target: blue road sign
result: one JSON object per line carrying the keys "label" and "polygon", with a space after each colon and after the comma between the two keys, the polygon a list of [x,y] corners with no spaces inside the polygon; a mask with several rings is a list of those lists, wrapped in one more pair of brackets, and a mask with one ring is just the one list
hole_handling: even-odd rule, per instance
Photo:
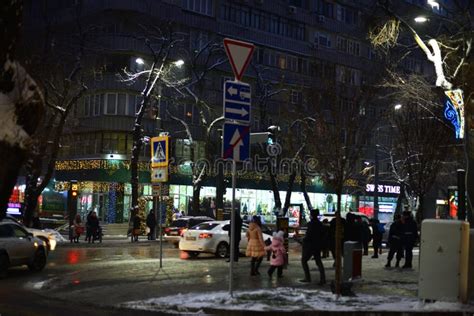
{"label": "blue road sign", "polygon": [[247,125],[242,125],[230,123],[225,123],[224,126],[223,144],[222,157],[224,159],[231,159],[237,162],[242,161],[249,159],[250,155],[250,127]]}
{"label": "blue road sign", "polygon": [[250,123],[250,103],[244,104],[246,103],[239,103],[233,102],[226,100],[224,103],[224,118],[227,120],[235,120],[244,123]]}
{"label": "blue road sign", "polygon": [[239,102],[243,103],[250,104],[251,100],[251,94],[250,85],[246,83],[233,81],[225,81],[224,86],[224,101],[230,101]]}
{"label": "blue road sign", "polygon": [[153,137],[151,140],[152,145],[151,156],[152,167],[163,167],[168,166],[169,160],[168,161],[169,155],[169,137],[167,136],[160,136],[158,137]]}

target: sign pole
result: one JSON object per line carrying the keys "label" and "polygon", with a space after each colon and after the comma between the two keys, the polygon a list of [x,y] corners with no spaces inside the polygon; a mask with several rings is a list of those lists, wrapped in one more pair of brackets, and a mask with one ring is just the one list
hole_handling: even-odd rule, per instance
{"label": "sign pole", "polygon": [[223,90],[224,100],[224,115],[225,122],[223,130],[223,142],[222,159],[232,159],[232,194],[230,236],[230,244],[229,287],[229,291],[231,298],[233,295],[233,267],[235,256],[239,254],[234,241],[237,233],[242,233],[235,231],[235,221],[236,217],[235,200],[236,176],[236,161],[246,161],[250,155],[250,126],[251,117],[250,113],[251,107],[251,92],[250,85],[242,82],[241,81],[242,76],[250,62],[255,46],[250,43],[239,41],[232,39],[224,38],[224,47],[235,76],[235,81],[225,81]]}
{"label": "sign pole", "polygon": [[235,199],[236,177],[236,160],[232,160],[232,192],[231,215],[231,223],[230,227],[231,231],[230,246],[230,255],[229,278],[229,291],[231,298],[233,295],[233,284],[232,280],[233,274],[233,266],[235,254],[235,243],[234,241],[236,237],[235,224],[236,213],[235,206]]}
{"label": "sign pole", "polygon": [[160,228],[159,227],[160,241],[160,270],[162,267],[162,260],[163,254],[162,247],[163,243],[162,226],[162,190],[163,184],[160,184],[159,199],[159,218],[160,218],[159,222]]}

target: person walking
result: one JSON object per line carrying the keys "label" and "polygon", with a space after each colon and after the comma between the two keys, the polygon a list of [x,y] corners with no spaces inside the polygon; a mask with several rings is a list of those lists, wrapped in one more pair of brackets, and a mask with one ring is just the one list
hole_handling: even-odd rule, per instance
{"label": "person walking", "polygon": [[405,263],[402,268],[407,269],[412,268],[412,261],[413,255],[412,251],[418,237],[418,231],[416,222],[414,220],[412,215],[410,211],[404,211],[402,215],[402,244],[405,251]]}
{"label": "person walking", "polygon": [[322,224],[318,218],[319,214],[319,209],[310,210],[310,215],[311,219],[308,225],[307,231],[305,236],[303,240],[303,245],[301,261],[305,276],[305,278],[299,282],[307,283],[311,282],[311,277],[308,262],[313,256],[318,267],[320,275],[320,280],[319,285],[323,285],[326,283],[325,272],[324,267],[321,260],[321,242],[323,231]]}
{"label": "person walking", "polygon": [[[230,222],[231,225],[229,226],[228,235],[230,242],[234,242],[234,262],[238,262],[240,253],[239,246],[241,240],[242,220],[240,216],[240,213],[237,211],[235,215],[235,227],[234,225],[235,231],[235,240],[232,241],[231,235],[232,219]],[[229,258],[225,261],[230,262],[230,255]]]}
{"label": "person walking", "polygon": [[373,256],[370,258],[378,258],[380,248],[381,248],[382,244],[383,232],[381,229],[379,220],[375,218],[372,218],[370,222],[372,230],[372,235],[371,235],[374,252]]}
{"label": "person walking", "polygon": [[363,220],[360,216],[356,216],[356,225],[360,226],[361,238],[361,240],[363,248],[363,254],[364,256],[368,256],[369,250],[368,252],[370,239],[371,238],[371,234],[369,226],[369,224]]}
{"label": "person walking", "polygon": [[257,222],[259,220],[257,216],[254,216],[251,222],[247,231],[247,235],[248,243],[246,251],[246,256],[251,257],[251,269],[250,276],[260,275],[258,270],[261,263],[265,254],[265,246],[261,229]]}
{"label": "person walking", "polygon": [[277,270],[277,277],[280,278],[283,276],[283,267],[285,263],[286,250],[284,246],[284,231],[280,231],[277,233],[273,233],[273,237],[270,245],[264,249],[271,252],[270,267],[267,273],[268,273],[269,277],[271,278],[276,268]]}
{"label": "person walking", "polygon": [[88,243],[94,243],[95,238],[96,239],[99,229],[99,221],[96,212],[92,212],[92,214],[88,217],[87,222],[87,226],[89,230],[88,236],[87,237]]}
{"label": "person walking", "polygon": [[141,231],[141,220],[138,214],[136,214],[133,219],[133,225],[131,239],[132,242],[138,242],[138,237]]}
{"label": "person walking", "polygon": [[322,245],[321,249],[322,253],[322,258],[328,258],[329,256],[329,250],[330,248],[329,243],[330,235],[329,237],[330,231],[330,224],[327,218],[322,221],[322,239],[321,243]]}
{"label": "person walking", "polygon": [[149,228],[149,232],[147,235],[147,239],[150,240],[154,240],[155,238],[155,228],[157,223],[154,210],[152,208],[149,213],[146,219],[146,224]]}
{"label": "person walking", "polygon": [[389,232],[388,239],[389,251],[387,259],[386,268],[391,268],[391,261],[396,253],[396,262],[395,267],[399,267],[400,261],[403,255],[402,239],[402,231],[403,229],[400,214],[394,214],[394,220],[390,227]]}
{"label": "person walking", "polygon": [[[335,261],[336,257],[335,255],[336,249],[336,218],[333,218],[330,223],[329,232],[329,246],[332,257],[334,261],[333,263],[333,267],[337,266]],[[346,241],[347,235],[345,229],[347,225],[346,226],[346,221],[344,218],[340,217],[340,221],[341,239],[340,238],[341,251],[344,247],[344,241]],[[343,255],[343,251],[342,250],[341,252],[342,257]]]}
{"label": "person walking", "polygon": [[76,243],[80,243],[79,242],[80,235],[84,232],[84,227],[80,214],[76,214],[74,219],[73,222],[73,239],[71,240],[71,244],[72,242]]}

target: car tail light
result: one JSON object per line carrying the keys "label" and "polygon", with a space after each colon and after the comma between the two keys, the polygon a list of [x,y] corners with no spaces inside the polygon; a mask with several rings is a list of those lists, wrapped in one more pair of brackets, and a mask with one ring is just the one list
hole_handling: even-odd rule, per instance
{"label": "car tail light", "polygon": [[164,232],[165,230],[165,234],[169,234],[171,230],[171,229],[167,227],[168,228],[165,228]]}
{"label": "car tail light", "polygon": [[200,235],[199,233],[199,238],[202,239],[212,238],[213,236],[212,234],[206,233],[201,233]]}

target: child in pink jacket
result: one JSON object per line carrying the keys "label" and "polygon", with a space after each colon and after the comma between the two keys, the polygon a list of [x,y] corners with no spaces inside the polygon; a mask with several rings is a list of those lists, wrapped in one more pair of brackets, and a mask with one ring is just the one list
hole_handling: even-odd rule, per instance
{"label": "child in pink jacket", "polygon": [[277,276],[282,278],[283,268],[285,261],[286,250],[283,243],[284,243],[284,231],[279,231],[278,233],[274,233],[271,245],[265,247],[265,250],[271,251],[271,258],[270,263],[271,265],[268,271],[268,274],[271,279],[273,273],[277,268]]}

